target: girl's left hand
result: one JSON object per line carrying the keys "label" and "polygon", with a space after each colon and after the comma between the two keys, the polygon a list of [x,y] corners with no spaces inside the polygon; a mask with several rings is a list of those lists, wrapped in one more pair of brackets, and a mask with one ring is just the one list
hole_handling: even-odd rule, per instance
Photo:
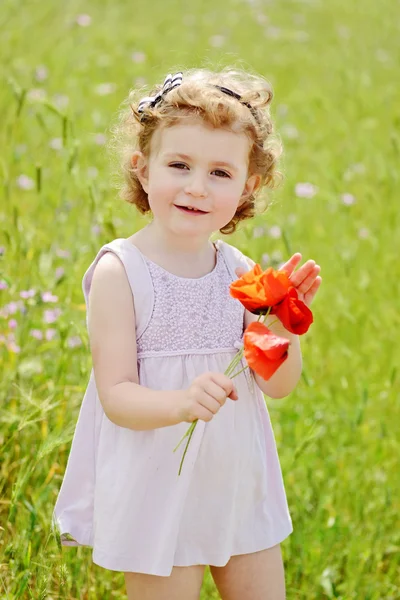
{"label": "girl's left hand", "polygon": [[[318,274],[320,271],[320,266],[316,264],[314,260],[309,260],[296,271],[294,272],[295,269],[301,261],[302,255],[299,253],[295,253],[288,261],[279,268],[279,270],[285,270],[288,274],[291,284],[296,290],[298,294],[298,298],[309,307],[311,304],[321,284],[322,279]],[[240,277],[246,272],[245,269],[238,267],[235,272],[238,277]],[[252,267],[256,264],[251,260],[251,265]]]}
{"label": "girl's left hand", "polygon": [[302,265],[295,273],[294,270],[301,261],[302,256],[301,253],[295,253],[285,264],[281,266],[279,270],[284,270],[288,272],[290,282],[297,291],[298,297],[309,308],[322,282],[322,278],[318,275],[321,269],[319,265],[315,263],[315,261],[311,259]]}

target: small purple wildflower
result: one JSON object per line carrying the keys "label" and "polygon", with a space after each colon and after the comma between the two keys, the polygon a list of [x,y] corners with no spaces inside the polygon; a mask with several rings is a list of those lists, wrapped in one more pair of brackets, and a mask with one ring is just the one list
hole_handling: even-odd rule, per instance
{"label": "small purple wildflower", "polygon": [[8,304],[7,304],[0,308],[0,317],[3,318],[7,318],[11,315],[15,314],[19,308],[21,312],[25,312],[23,305],[22,308],[19,302],[12,302]]}
{"label": "small purple wildflower", "polygon": [[93,179],[97,177],[99,173],[98,169],[94,166],[90,166],[87,170],[87,174],[88,178]]}
{"label": "small purple wildflower", "polygon": [[41,330],[37,329],[33,329],[30,331],[30,335],[36,339],[41,340],[43,339],[43,333]]}
{"label": "small purple wildflower", "polygon": [[64,250],[60,248],[59,248],[57,249],[56,250],[56,254],[58,257],[65,258],[70,258],[71,256],[71,254],[69,250]]}
{"label": "small purple wildflower", "polygon": [[347,181],[348,181],[352,180],[355,175],[362,175],[366,172],[366,168],[364,164],[362,163],[356,163],[349,165],[343,176],[343,178]]}
{"label": "small purple wildflower", "polygon": [[45,291],[47,292],[42,293],[41,297],[42,297],[43,302],[56,302],[58,301],[58,297],[54,295],[49,291]]}
{"label": "small purple wildflower", "polygon": [[97,85],[95,88],[95,93],[98,95],[103,96],[111,94],[116,90],[116,84],[114,83],[104,83]]}
{"label": "small purple wildflower", "polygon": [[100,133],[99,133],[97,134],[96,134],[94,139],[96,144],[100,146],[101,146],[105,145],[106,141],[106,137],[104,134]]}
{"label": "small purple wildflower", "polygon": [[47,96],[47,93],[45,89],[39,88],[33,88],[31,89],[30,89],[27,95],[27,98],[32,101],[42,101],[46,100]]}
{"label": "small purple wildflower", "polygon": [[53,138],[49,143],[49,147],[54,150],[56,150],[58,151],[63,149],[63,142],[62,138],[58,138],[60,137],[56,138]]}
{"label": "small purple wildflower", "polygon": [[280,227],[276,225],[274,226],[272,226],[269,230],[269,236],[275,239],[279,239],[282,235],[282,232]]}
{"label": "small purple wildflower", "polygon": [[210,45],[217,48],[222,47],[225,43],[226,39],[225,36],[216,34],[218,35],[216,35],[212,36],[209,40]]}
{"label": "small purple wildflower", "polygon": [[261,257],[262,262],[264,265],[268,265],[269,264],[271,259],[269,254],[267,253],[263,253]]}
{"label": "small purple wildflower", "polygon": [[14,353],[20,353],[21,349],[13,340],[12,342],[8,344],[8,350]]}
{"label": "small purple wildflower", "polygon": [[300,198],[312,198],[316,193],[318,188],[312,184],[307,182],[308,183],[297,183],[295,187],[295,195]]}
{"label": "small purple wildflower", "polygon": [[70,337],[67,342],[69,347],[72,348],[78,347],[82,345],[82,342],[80,337],[78,336],[72,336],[74,337]]}
{"label": "small purple wildflower", "polygon": [[35,296],[36,292],[36,290],[35,289],[32,289],[28,290],[24,290],[20,292],[20,297],[24,299],[27,299]]}
{"label": "small purple wildflower", "polygon": [[43,65],[39,65],[35,70],[35,77],[36,81],[41,82],[45,81],[48,77],[48,71],[47,67]]}
{"label": "small purple wildflower", "polygon": [[348,193],[345,193],[341,195],[341,197],[342,203],[348,206],[355,204],[355,198],[352,194]]}
{"label": "small purple wildflower", "polygon": [[61,309],[57,308],[56,309],[50,310],[45,310],[44,313],[44,322],[49,324],[55,322],[62,313]]}
{"label": "small purple wildflower", "polygon": [[19,307],[19,305],[15,302],[10,302],[9,304],[4,307],[8,312],[8,315],[15,314],[17,311]]}
{"label": "small purple wildflower", "polygon": [[8,285],[6,281],[4,280],[0,280],[0,290],[3,290],[8,288]]}
{"label": "small purple wildflower", "polygon": [[279,104],[277,107],[277,115],[281,117],[286,117],[288,113],[288,106],[285,104]]}
{"label": "small purple wildflower", "polygon": [[25,175],[21,174],[17,179],[17,184],[19,188],[28,191],[34,189],[35,185],[34,180],[29,177]]}
{"label": "small purple wildflower", "polygon": [[51,341],[55,337],[57,332],[56,329],[52,328],[50,328],[46,330],[45,336],[47,341]]}
{"label": "small purple wildflower", "polygon": [[131,56],[132,61],[138,64],[142,63],[146,61],[146,57],[145,53],[140,51],[135,51],[137,52],[133,52]]}
{"label": "small purple wildflower", "polygon": [[76,23],[81,27],[87,27],[91,25],[92,19],[90,15],[86,14],[81,14],[76,17]]}
{"label": "small purple wildflower", "polygon": [[266,231],[265,227],[261,226],[258,226],[253,229],[253,238],[256,239],[264,236],[265,234],[266,236]]}
{"label": "small purple wildflower", "polygon": [[10,321],[8,323],[9,328],[11,329],[15,329],[17,327],[18,323],[15,319],[10,319]]}
{"label": "small purple wildflower", "polygon": [[66,109],[69,103],[69,97],[65,95],[61,94],[55,94],[53,97],[53,101],[56,106],[61,110]]}
{"label": "small purple wildflower", "polygon": [[299,133],[297,128],[294,125],[290,124],[284,124],[281,128],[282,135],[288,139],[296,139],[299,137]]}

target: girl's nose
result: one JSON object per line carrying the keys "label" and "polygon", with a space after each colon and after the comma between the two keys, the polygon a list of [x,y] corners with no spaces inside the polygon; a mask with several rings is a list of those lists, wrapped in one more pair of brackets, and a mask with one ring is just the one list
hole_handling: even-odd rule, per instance
{"label": "girl's nose", "polygon": [[199,175],[192,177],[187,183],[185,187],[185,193],[189,194],[196,197],[203,197],[207,196],[207,192],[205,182],[204,184],[203,178]]}

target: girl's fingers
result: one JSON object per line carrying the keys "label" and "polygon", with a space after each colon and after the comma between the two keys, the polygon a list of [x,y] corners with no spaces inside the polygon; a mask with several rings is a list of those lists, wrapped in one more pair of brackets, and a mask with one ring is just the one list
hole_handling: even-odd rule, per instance
{"label": "girl's fingers", "polygon": [[279,270],[284,270],[288,273],[289,277],[293,272],[296,267],[301,261],[302,255],[299,253],[295,253],[285,264],[281,266]]}
{"label": "girl's fingers", "polygon": [[310,273],[305,277],[301,283],[296,286],[298,290],[304,293],[312,286],[316,278],[316,277],[320,271],[320,267],[319,265],[315,265],[312,269]]}
{"label": "girl's fingers", "polygon": [[321,277],[317,277],[315,281],[311,287],[310,290],[312,290],[315,295],[316,292],[319,288],[322,282],[322,278]]}
{"label": "girl's fingers", "polygon": [[317,277],[315,281],[306,294],[304,294],[304,301],[307,306],[310,306],[322,282],[322,278],[321,277]]}

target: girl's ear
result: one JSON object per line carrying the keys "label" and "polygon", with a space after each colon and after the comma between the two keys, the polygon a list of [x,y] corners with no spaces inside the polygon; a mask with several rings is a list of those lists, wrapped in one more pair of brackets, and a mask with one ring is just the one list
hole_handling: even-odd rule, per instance
{"label": "girl's ear", "polygon": [[247,180],[243,191],[241,196],[240,205],[245,201],[253,194],[259,189],[261,182],[261,176],[257,174],[252,174]]}
{"label": "girl's ear", "polygon": [[148,193],[148,162],[144,154],[139,151],[135,151],[131,157],[131,166],[133,170],[137,176],[145,192]]}

